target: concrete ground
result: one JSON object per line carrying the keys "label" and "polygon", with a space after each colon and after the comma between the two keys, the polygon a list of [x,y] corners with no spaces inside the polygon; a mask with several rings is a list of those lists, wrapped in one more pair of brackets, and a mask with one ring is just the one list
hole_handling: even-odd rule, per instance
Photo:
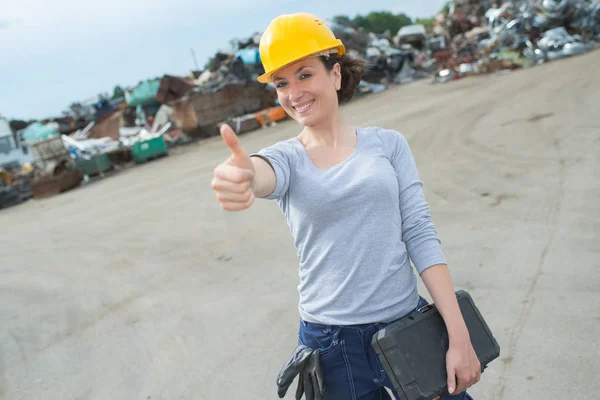
{"label": "concrete ground", "polygon": [[[219,137],[172,150],[172,155],[49,199],[29,202],[0,212],[2,261],[0,267],[0,400],[261,399],[276,399],[275,376],[297,342],[297,259],[289,231],[276,204],[262,199],[247,213],[222,212],[209,185],[213,169],[228,153]],[[597,113],[600,102],[600,51],[503,76],[471,78],[442,85],[419,82],[356,101],[343,109],[353,124],[391,127],[406,134],[416,158],[429,203],[450,264],[456,288],[470,291],[501,345],[501,358],[493,362],[471,392],[476,399],[505,400],[560,398],[594,399],[600,391],[600,244],[600,118]],[[251,152],[298,133],[298,126],[291,120],[274,127],[241,136],[243,143]]]}

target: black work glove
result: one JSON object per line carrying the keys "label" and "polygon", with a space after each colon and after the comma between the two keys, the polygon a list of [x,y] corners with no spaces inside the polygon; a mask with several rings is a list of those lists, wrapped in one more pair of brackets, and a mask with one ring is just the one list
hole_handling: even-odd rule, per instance
{"label": "black work glove", "polygon": [[305,367],[300,373],[296,395],[296,400],[300,400],[302,398],[302,394],[305,393],[305,398],[308,400],[321,400],[325,392],[325,390],[319,356],[320,356],[320,352],[318,349],[313,351],[309,357]]}
{"label": "black work glove", "polygon": [[279,398],[283,398],[296,376],[299,376],[296,394],[296,400],[300,400],[303,394],[306,394],[306,399],[309,400],[321,399],[325,391],[323,378],[319,360],[319,349],[315,350],[302,345],[297,347],[285,364],[281,371],[279,372],[277,380]]}

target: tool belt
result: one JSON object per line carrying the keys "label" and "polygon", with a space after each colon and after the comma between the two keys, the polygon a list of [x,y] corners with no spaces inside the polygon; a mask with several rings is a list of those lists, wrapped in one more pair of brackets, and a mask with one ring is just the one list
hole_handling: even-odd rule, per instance
{"label": "tool belt", "polygon": [[[431,400],[440,395],[447,394],[446,354],[449,349],[449,339],[445,323],[435,305],[430,304],[376,332],[372,339],[372,345],[380,360],[396,391],[406,400]],[[459,306],[467,327],[473,347],[481,364],[483,371],[491,361],[499,357],[500,348],[490,329],[468,293],[464,291],[456,291]]]}

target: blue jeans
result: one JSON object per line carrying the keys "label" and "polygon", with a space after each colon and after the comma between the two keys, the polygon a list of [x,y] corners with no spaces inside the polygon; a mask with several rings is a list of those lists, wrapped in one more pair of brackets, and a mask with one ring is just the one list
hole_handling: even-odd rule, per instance
{"label": "blue jeans", "polygon": [[[385,386],[391,390],[397,400],[403,400],[393,389],[393,385],[388,377],[371,344],[372,336],[388,324],[382,323],[346,326],[331,326],[312,323],[301,320],[299,332],[299,343],[315,349],[320,349],[320,358],[326,390],[323,400],[391,400]],[[441,400],[467,400],[472,398],[465,392],[457,395],[441,397]],[[422,297],[416,309],[428,304]]]}

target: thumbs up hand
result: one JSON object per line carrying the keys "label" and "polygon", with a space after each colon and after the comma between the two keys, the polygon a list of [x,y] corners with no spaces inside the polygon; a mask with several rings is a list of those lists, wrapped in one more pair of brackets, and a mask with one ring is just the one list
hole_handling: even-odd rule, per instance
{"label": "thumbs up hand", "polygon": [[252,183],[254,178],[255,170],[252,161],[247,152],[240,144],[238,138],[229,125],[222,125],[220,131],[222,137],[231,152],[231,156],[226,160],[215,168],[214,175],[211,185],[222,208],[228,211],[240,211],[249,208],[255,200],[255,196],[252,190]]}

